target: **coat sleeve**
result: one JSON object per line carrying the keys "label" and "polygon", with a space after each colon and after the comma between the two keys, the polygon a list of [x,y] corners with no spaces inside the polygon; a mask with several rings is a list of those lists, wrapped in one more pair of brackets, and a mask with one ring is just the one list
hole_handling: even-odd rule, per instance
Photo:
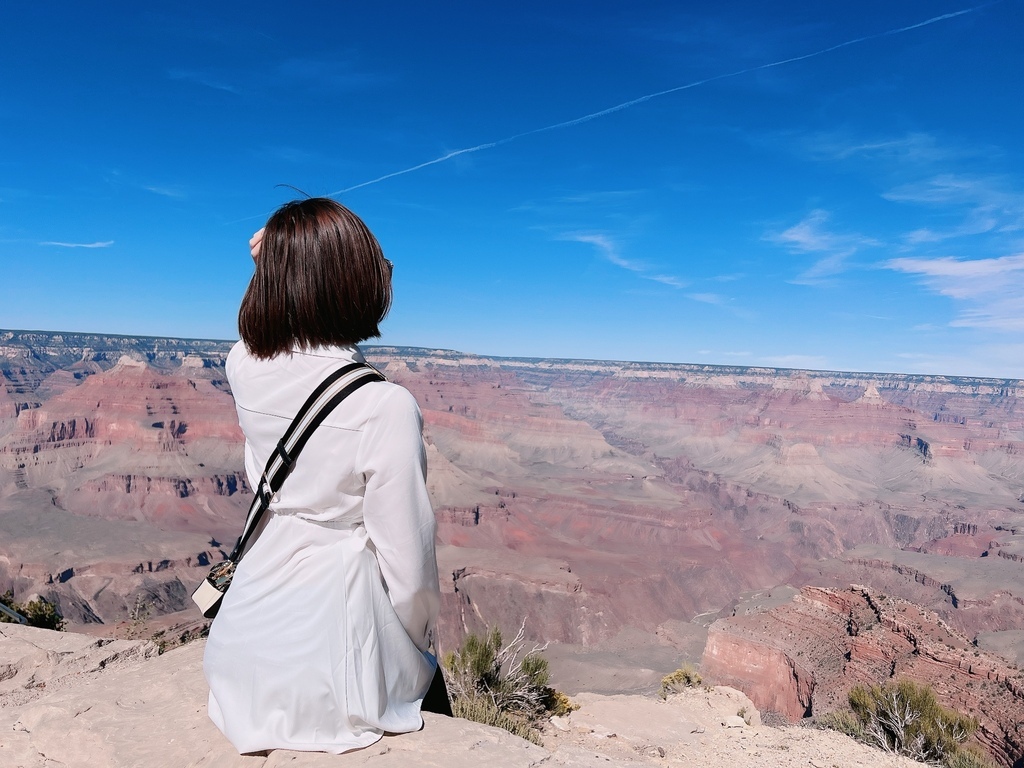
{"label": "coat sleeve", "polygon": [[358,454],[359,466],[366,480],[363,508],[364,525],[376,551],[377,560],[394,609],[410,637],[420,650],[426,650],[440,607],[440,596],[435,548],[436,522],[426,489],[426,454],[422,437],[422,416],[413,396],[404,388],[392,385],[367,421]]}

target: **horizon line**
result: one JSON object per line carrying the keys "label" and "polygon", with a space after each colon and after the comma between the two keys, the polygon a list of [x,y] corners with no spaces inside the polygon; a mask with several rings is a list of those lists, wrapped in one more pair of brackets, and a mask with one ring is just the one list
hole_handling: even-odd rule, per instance
{"label": "horizon line", "polygon": [[[1018,386],[1024,386],[1024,378],[970,375],[966,374],[947,374],[833,369],[797,368],[755,364],[749,365],[641,360],[624,360],[604,358],[546,357],[484,354],[440,347],[426,347],[398,344],[367,344],[357,345],[362,349],[394,349],[419,350],[425,353],[445,353],[467,357],[475,357],[483,360],[578,363],[641,366],[658,366],[688,368],[712,368],[739,371],[766,371],[828,375],[868,377],[883,377],[892,376],[950,380],[961,379],[989,382],[1011,382]],[[201,342],[217,344],[234,345],[239,339],[225,339],[76,331],[0,328],[0,337],[6,334],[25,335],[115,337],[142,340],[161,340],[179,342]],[[8,343],[9,339],[0,338],[0,345]]]}

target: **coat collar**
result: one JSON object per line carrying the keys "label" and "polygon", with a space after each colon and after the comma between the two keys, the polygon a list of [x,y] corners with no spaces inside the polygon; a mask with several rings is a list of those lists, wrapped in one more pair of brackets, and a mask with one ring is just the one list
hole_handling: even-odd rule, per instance
{"label": "coat collar", "polygon": [[296,347],[291,350],[291,354],[295,355],[311,357],[319,357],[358,363],[366,363],[361,350],[355,345],[342,345],[340,346],[321,346],[304,349]]}

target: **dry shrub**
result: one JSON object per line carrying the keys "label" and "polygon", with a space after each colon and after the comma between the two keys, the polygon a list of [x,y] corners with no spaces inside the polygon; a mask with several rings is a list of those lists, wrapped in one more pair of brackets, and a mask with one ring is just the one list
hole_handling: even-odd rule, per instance
{"label": "dry shrub", "polygon": [[946,759],[944,764],[945,768],[996,768],[995,764],[989,757],[973,747],[961,747],[956,754]]}
{"label": "dry shrub", "polygon": [[864,734],[864,730],[862,725],[856,715],[850,710],[840,710],[828,713],[816,719],[815,723],[820,727],[841,732],[852,738],[859,740],[863,740]]}
{"label": "dry shrub", "polygon": [[570,697],[564,693],[548,687],[549,694],[545,702],[546,713],[551,716],[564,716],[579,709],[580,705],[572,701]]}
{"label": "dry shrub", "polygon": [[836,730],[883,750],[923,762],[942,765],[948,768],[992,768],[994,764],[979,752],[962,744],[978,727],[977,720],[941,706],[930,686],[906,680],[879,686],[856,686],[849,693],[850,710],[829,713],[818,720],[819,725]]}
{"label": "dry shrub", "polygon": [[537,729],[544,718],[553,715],[564,715],[578,708],[567,696],[549,686],[548,662],[539,654],[548,646],[536,646],[524,653],[525,620],[514,639],[505,645],[500,630],[496,628],[483,637],[468,635],[458,651],[446,654],[443,660],[446,681],[452,698],[453,712],[456,716],[503,728],[514,734],[538,743]]}
{"label": "dry shrub", "polygon": [[453,716],[500,728],[541,746],[541,740],[535,727],[522,719],[500,711],[491,700],[481,697],[454,697],[452,704]]}
{"label": "dry shrub", "polygon": [[672,673],[664,677],[661,682],[660,694],[662,698],[666,698],[673,693],[678,693],[688,688],[702,686],[703,680],[701,676],[691,664],[685,664]]}

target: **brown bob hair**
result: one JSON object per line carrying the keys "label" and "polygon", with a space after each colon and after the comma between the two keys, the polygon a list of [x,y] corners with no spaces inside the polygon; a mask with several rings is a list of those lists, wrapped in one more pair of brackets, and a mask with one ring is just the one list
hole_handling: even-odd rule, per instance
{"label": "brown bob hair", "polygon": [[319,346],[354,344],[380,335],[379,324],[389,311],[392,295],[390,263],[384,257],[380,245],[363,221],[346,207],[328,198],[313,198],[286,203],[268,218],[254,273],[239,309],[239,334],[251,354],[258,358],[268,358],[295,348],[308,349]]}

